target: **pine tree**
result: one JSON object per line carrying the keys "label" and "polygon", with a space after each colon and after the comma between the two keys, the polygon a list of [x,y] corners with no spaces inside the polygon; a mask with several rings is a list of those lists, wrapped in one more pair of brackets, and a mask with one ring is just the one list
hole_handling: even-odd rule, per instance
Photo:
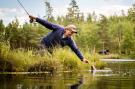
{"label": "pine tree", "polygon": [[3,20],[0,20],[0,41],[4,41],[5,28],[4,23],[3,25]]}
{"label": "pine tree", "polygon": [[92,22],[92,15],[89,13],[87,17],[87,22]]}
{"label": "pine tree", "polygon": [[54,18],[52,14],[53,10],[52,6],[51,6],[49,1],[46,0],[45,2],[46,10],[46,16],[45,17],[49,20],[51,21],[55,19]]}
{"label": "pine tree", "polygon": [[132,9],[131,7],[128,11],[128,15],[129,19],[133,21],[134,23],[135,21],[135,4],[133,4]]}
{"label": "pine tree", "polygon": [[107,17],[103,15],[99,15],[101,16],[101,18],[98,24],[99,27],[98,34],[101,40],[102,45],[103,49],[106,48],[108,49],[110,45],[110,40],[108,32],[109,32],[108,21]]}
{"label": "pine tree", "polygon": [[67,18],[68,19],[72,21],[79,19],[81,14],[78,6],[76,1],[75,0],[71,0],[71,3],[69,5],[68,12],[66,16]]}

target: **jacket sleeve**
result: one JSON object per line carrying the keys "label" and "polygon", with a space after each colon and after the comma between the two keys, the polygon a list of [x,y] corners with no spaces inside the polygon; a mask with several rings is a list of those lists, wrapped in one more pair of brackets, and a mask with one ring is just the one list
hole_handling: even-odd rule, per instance
{"label": "jacket sleeve", "polygon": [[56,30],[60,28],[63,28],[61,27],[60,26],[47,21],[40,18],[36,18],[36,22],[40,23],[42,25],[51,30]]}
{"label": "jacket sleeve", "polygon": [[83,61],[83,57],[84,58],[82,54],[78,48],[73,40],[71,39],[68,45],[69,45],[69,46],[75,54],[79,57],[81,61]]}

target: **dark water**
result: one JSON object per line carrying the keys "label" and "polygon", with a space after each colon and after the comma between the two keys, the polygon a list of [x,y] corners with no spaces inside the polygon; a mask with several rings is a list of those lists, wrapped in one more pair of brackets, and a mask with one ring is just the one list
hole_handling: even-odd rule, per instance
{"label": "dark water", "polygon": [[112,63],[108,63],[108,67],[112,69],[112,71],[99,71],[92,73],[89,71],[84,71],[77,73],[71,73],[73,72],[66,73],[48,74],[47,73],[31,74],[0,74],[0,89],[135,89],[135,63],[133,62],[114,62]]}

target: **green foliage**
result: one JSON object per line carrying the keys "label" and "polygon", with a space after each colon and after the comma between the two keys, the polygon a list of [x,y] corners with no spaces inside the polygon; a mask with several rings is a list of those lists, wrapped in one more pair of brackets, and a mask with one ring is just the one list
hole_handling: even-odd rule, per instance
{"label": "green foliage", "polygon": [[46,31],[42,30],[44,28],[39,25],[35,24],[30,24],[26,23],[22,26],[20,26],[18,22],[16,21],[18,20],[14,21],[7,26],[5,30],[4,38],[3,38],[5,42],[9,42],[10,45],[12,49],[17,48],[35,48],[39,45],[41,37],[44,36],[42,35],[46,33],[49,31],[44,32]]}
{"label": "green foliage", "polygon": [[83,48],[85,51],[85,49],[91,51],[89,50],[94,50],[96,48],[97,50],[99,43],[100,45],[99,41],[99,37],[97,32],[98,28],[96,24],[95,23],[91,23],[87,24],[88,23],[82,23],[82,25],[79,25],[79,32],[76,36],[75,38],[77,43],[79,47]]}
{"label": "green foliage", "polygon": [[128,17],[131,21],[135,22],[135,4],[133,4],[133,5],[128,11]]}
{"label": "green foliage", "polygon": [[92,15],[89,13],[87,17],[87,22],[90,22],[91,24],[92,20]]}
{"label": "green foliage", "polygon": [[0,20],[0,39],[1,37],[0,41],[4,41],[5,28],[4,23],[3,25],[3,20]]}
{"label": "green foliage", "polygon": [[[40,53],[35,53],[35,51],[34,50],[30,50],[20,49],[11,50],[9,45],[7,45],[4,43],[0,43],[0,59],[11,64],[12,68],[13,69],[9,71],[39,71],[37,72],[45,71],[49,72],[62,71],[76,71],[85,70],[89,70],[91,65],[95,64],[96,65],[100,68],[104,66],[105,65],[101,65],[104,62],[100,62],[98,57],[96,56],[98,55],[90,56],[88,52],[84,55],[89,59],[90,63],[91,64],[86,64],[80,61],[72,51],[71,53],[71,50],[59,48],[55,49],[55,50],[51,56],[47,51],[42,55],[38,54]],[[100,63],[100,66],[99,65]]]}
{"label": "green foliage", "polygon": [[111,43],[110,44],[111,39],[110,41],[109,28],[109,23],[107,17],[103,15],[100,15],[101,17],[100,21],[99,19],[98,28],[99,26],[98,30],[98,34],[97,34],[100,38],[100,43],[103,44],[103,49],[110,49],[110,47],[109,47]]}
{"label": "green foliage", "polygon": [[[82,50],[84,55],[91,61],[90,65],[94,64],[99,68],[104,68],[106,64],[102,63],[97,59],[103,58],[96,54],[94,54],[104,49],[109,49],[110,53],[111,53],[107,58],[118,58],[122,57],[118,55],[127,55],[131,58],[135,58],[134,56],[135,50],[135,27],[134,23],[135,13],[135,5],[132,6],[134,7],[129,8],[128,14],[127,16],[123,14],[123,16],[113,16],[107,17],[103,15],[100,16],[102,17],[98,20],[95,11],[91,14],[89,14],[86,21],[84,19],[85,17],[83,13],[80,13],[79,8],[75,0],[72,0],[69,6],[67,15],[65,16],[58,16],[56,20],[52,19],[54,20],[49,19],[49,20],[54,22],[63,26],[73,23],[78,26],[78,34],[73,37],[75,40],[77,44],[78,48]],[[14,67],[13,66],[13,70],[20,71],[49,71],[62,70],[66,71],[68,70],[72,71],[73,70],[88,69],[91,67],[88,65],[86,65],[81,62],[78,59],[70,50],[66,49],[59,49],[55,50],[53,55],[48,55],[50,54],[46,53],[42,56],[38,54],[34,54],[40,44],[40,39],[44,36],[50,31],[46,29],[46,28],[36,23],[26,23],[22,25],[20,25],[18,20],[16,19],[10,23],[6,26],[4,25],[2,20],[0,20],[0,60],[4,60],[11,63]],[[48,5],[48,10],[50,7],[50,11],[49,14],[51,14],[52,8],[49,3],[45,3]]]}
{"label": "green foliage", "polygon": [[124,58],[126,58],[122,56],[117,54],[110,54],[108,55],[100,55],[100,58],[103,59],[119,59],[123,57]]}

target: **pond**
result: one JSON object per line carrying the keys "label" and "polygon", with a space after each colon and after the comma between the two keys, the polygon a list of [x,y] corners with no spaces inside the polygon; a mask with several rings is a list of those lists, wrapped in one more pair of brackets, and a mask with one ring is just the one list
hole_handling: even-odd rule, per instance
{"label": "pond", "polygon": [[4,74],[0,74],[0,89],[135,89],[135,62],[131,61],[109,62],[111,61],[107,62],[107,67],[113,70],[111,71],[96,71],[92,72],[88,71],[83,71],[78,73],[68,72],[64,72],[52,74],[46,73],[22,73]]}

